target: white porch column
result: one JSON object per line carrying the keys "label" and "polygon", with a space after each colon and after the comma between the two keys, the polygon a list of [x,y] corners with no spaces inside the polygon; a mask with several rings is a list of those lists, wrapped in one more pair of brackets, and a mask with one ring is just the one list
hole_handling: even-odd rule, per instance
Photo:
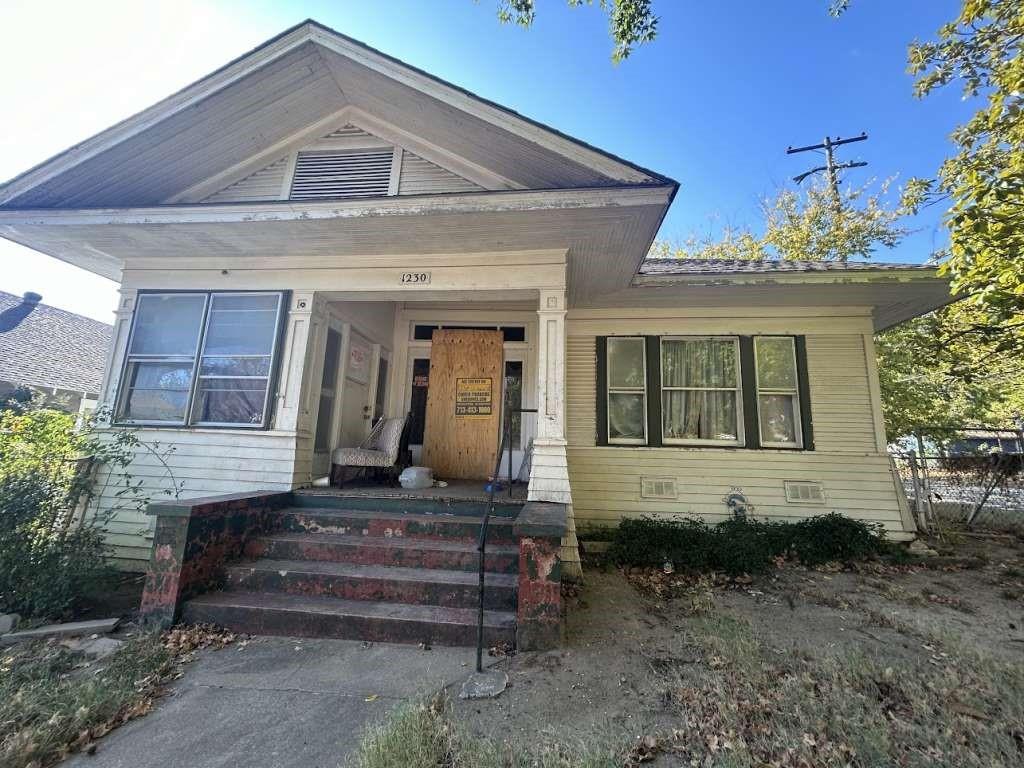
{"label": "white porch column", "polygon": [[277,389],[277,407],[274,426],[278,430],[300,432],[310,430],[313,417],[309,403],[310,388],[309,384],[314,351],[319,333],[315,323],[314,304],[315,297],[313,291],[296,291],[291,296],[286,329],[283,342],[284,346]]}
{"label": "white porch column", "polygon": [[540,290],[537,354],[537,430],[530,469],[528,500],[556,502],[567,505],[569,528],[566,538],[562,542],[562,558],[565,576],[576,580],[582,575],[572,509],[572,499],[567,464],[565,428],[565,327],[566,309],[564,288]]}

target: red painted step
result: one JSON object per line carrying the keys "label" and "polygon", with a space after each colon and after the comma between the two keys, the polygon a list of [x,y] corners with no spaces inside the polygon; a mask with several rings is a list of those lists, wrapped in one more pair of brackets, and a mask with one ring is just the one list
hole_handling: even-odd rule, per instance
{"label": "red painted step", "polygon": [[[289,532],[324,533],[340,535],[395,538],[438,539],[449,541],[475,542],[478,538],[481,520],[477,517],[449,514],[419,514],[362,510],[347,510],[292,507],[281,512],[282,529]],[[491,517],[488,529],[488,542],[496,544],[503,543],[514,543],[512,518]]]}
{"label": "red painted step", "polygon": [[[348,600],[330,597],[313,597],[275,593],[257,593],[229,591],[202,595],[187,602],[184,607],[183,621],[194,623],[211,623],[240,632],[299,637],[332,637],[387,642],[424,642],[441,645],[468,646],[475,644],[477,612],[472,609]],[[484,611],[484,638],[487,645],[515,642],[515,613],[502,611]]]}
{"label": "red painted step", "polygon": [[[250,592],[281,593],[292,595],[323,596],[374,602],[388,602],[470,609],[478,605],[479,575],[471,572],[315,561],[297,561],[261,559],[248,563],[236,563],[226,567],[228,588]],[[508,574],[486,574],[485,608],[512,611],[516,606],[517,576]]]}
{"label": "red painted step", "polygon": [[[321,533],[278,533],[254,539],[247,546],[247,555],[253,558],[339,562],[367,565],[389,565],[413,568],[435,568],[449,570],[478,571],[478,555],[476,543],[430,539],[344,535]],[[518,546],[514,544],[488,543],[485,568],[488,572],[514,574],[518,572]]]}

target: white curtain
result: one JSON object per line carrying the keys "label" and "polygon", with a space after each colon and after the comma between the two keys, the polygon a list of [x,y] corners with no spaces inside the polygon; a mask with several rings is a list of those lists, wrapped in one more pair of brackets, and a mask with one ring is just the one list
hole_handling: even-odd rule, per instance
{"label": "white curtain", "polygon": [[663,415],[664,437],[670,439],[731,441],[738,439],[736,397],[736,355],[735,342],[731,340],[695,339],[691,340],[664,340],[662,348]]}

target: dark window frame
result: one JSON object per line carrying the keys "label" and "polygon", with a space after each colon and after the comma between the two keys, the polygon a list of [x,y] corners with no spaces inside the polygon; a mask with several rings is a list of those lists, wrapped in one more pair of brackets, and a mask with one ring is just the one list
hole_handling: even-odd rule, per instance
{"label": "dark window frame", "polygon": [[[616,338],[637,338],[636,333],[596,337],[596,445],[620,448],[666,448],[724,450],[762,450],[800,452],[815,450],[805,336],[793,334],[721,335],[721,338],[739,339],[740,402],[736,405],[742,410],[738,426],[742,434],[742,443],[733,445],[693,442],[684,444],[663,442],[661,372],[661,342],[663,338],[702,338],[717,337],[712,334],[672,334],[644,336],[646,353],[646,374],[647,440],[642,443],[610,442],[608,438],[608,363],[607,356],[608,340]],[[761,445],[756,364],[754,340],[759,337],[784,337],[793,339],[796,360],[797,394],[800,428],[800,446]]]}
{"label": "dark window frame", "polygon": [[[272,428],[277,386],[279,381],[288,316],[290,312],[291,291],[283,290],[142,289],[137,292],[129,334],[120,365],[120,371],[111,424],[120,427],[142,427],[152,429],[196,429],[266,431]],[[228,296],[233,295],[274,295],[278,297],[277,317],[272,346],[262,420],[258,423],[207,422],[195,420],[193,414],[199,381],[198,371],[202,360],[209,323],[209,318],[214,296]],[[183,420],[179,422],[175,421],[124,418],[123,411],[131,388],[128,381],[129,366],[138,358],[131,350],[136,331],[142,299],[146,296],[169,296],[174,295],[203,295],[205,301],[199,326],[200,330],[193,358],[193,368]]]}

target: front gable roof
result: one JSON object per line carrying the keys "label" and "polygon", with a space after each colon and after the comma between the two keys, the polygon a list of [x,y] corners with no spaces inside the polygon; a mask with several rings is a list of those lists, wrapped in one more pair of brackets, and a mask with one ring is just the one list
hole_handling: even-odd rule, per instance
{"label": "front gable roof", "polygon": [[138,207],[196,201],[198,193],[212,194],[270,166],[302,144],[320,138],[350,122],[395,146],[403,146],[422,160],[490,190],[588,188],[618,186],[676,185],[673,181],[581,142],[428,74],[313,21],[303,22],[190,86],[0,186],[0,208],[50,208]]}

